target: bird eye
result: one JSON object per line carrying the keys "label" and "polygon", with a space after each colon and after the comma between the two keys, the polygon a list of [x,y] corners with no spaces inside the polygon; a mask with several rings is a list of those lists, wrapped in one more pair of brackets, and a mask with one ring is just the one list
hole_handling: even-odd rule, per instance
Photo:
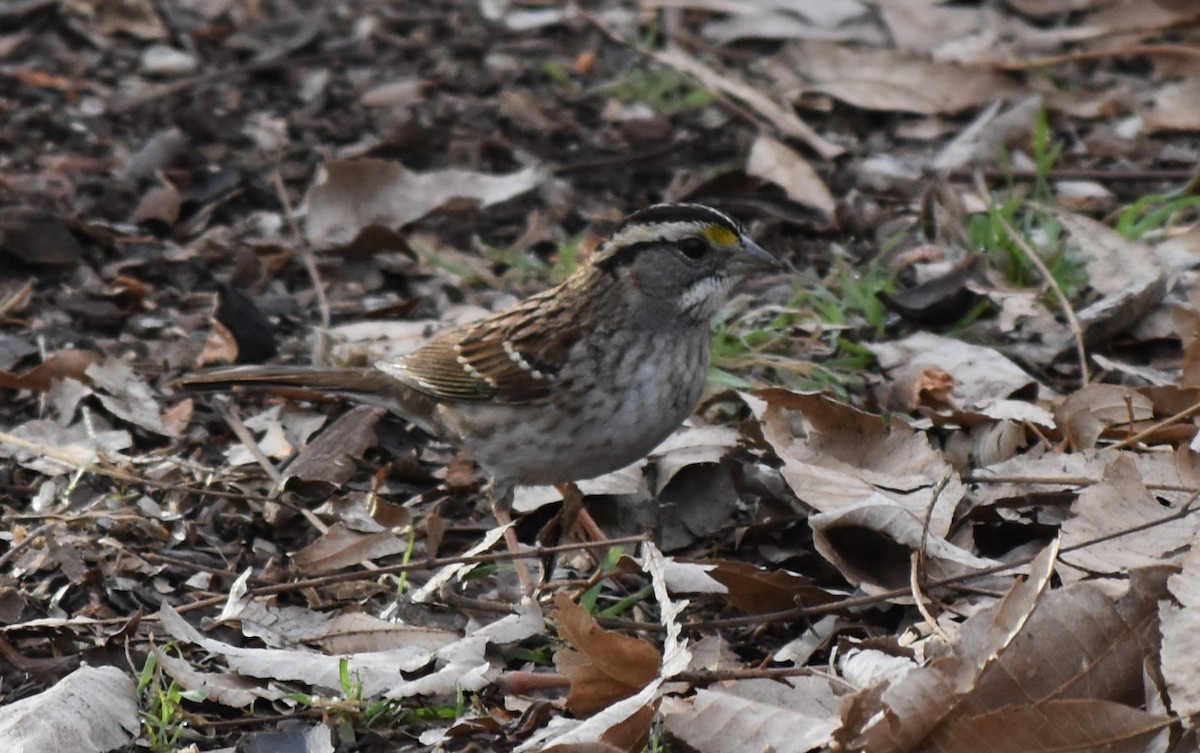
{"label": "bird eye", "polygon": [[708,245],[702,240],[698,238],[686,238],[679,242],[679,248],[682,254],[689,259],[694,260],[700,259],[708,250]]}

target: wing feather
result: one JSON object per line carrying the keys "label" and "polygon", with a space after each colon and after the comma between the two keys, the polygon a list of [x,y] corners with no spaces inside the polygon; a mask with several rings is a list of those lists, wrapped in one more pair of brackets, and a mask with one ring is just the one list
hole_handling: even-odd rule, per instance
{"label": "wing feather", "polygon": [[504,404],[526,404],[546,401],[556,388],[569,350],[580,334],[569,312],[559,306],[554,291],[546,291],[513,308],[470,326],[441,336],[400,360],[377,363],[378,368],[415,389],[442,400],[457,401],[487,401]]}

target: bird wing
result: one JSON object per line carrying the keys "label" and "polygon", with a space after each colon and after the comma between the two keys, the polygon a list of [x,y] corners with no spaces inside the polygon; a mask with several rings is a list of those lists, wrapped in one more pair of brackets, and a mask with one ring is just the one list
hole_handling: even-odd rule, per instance
{"label": "bird wing", "polygon": [[378,368],[415,389],[442,400],[461,401],[487,401],[504,404],[522,404],[543,402],[554,392],[570,348],[578,338],[578,328],[568,323],[569,315],[554,305],[549,291],[466,328],[441,335],[413,353],[393,361],[379,362]]}

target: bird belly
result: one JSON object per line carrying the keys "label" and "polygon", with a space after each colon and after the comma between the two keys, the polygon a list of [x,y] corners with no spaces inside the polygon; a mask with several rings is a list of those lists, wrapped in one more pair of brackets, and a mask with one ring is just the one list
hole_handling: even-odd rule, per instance
{"label": "bird belly", "polygon": [[618,363],[596,371],[622,374],[622,382],[609,389],[595,386],[595,373],[577,379],[558,395],[559,403],[510,406],[458,404],[449,420],[462,438],[462,446],[486,470],[500,481],[518,485],[563,483],[590,478],[619,469],[645,456],[668,436],[689,416],[702,394],[708,375],[707,339],[702,343],[675,342],[656,353],[623,352]]}

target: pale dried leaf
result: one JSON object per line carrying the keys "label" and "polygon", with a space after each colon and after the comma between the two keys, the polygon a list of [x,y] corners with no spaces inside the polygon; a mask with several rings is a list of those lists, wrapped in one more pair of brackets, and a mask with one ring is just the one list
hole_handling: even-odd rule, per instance
{"label": "pale dried leaf", "polygon": [[164,629],[178,640],[199,646],[210,653],[223,657],[233,671],[250,676],[281,681],[297,681],[330,691],[340,691],[340,662],[345,659],[350,673],[357,674],[362,683],[364,696],[376,696],[395,689],[400,672],[413,672],[426,666],[434,660],[434,652],[415,646],[386,651],[361,653],[342,656],[329,656],[306,650],[265,649],[237,647],[205,637],[189,625],[165,602],[159,613]]}
{"label": "pale dried leaf", "polygon": [[[861,11],[862,15],[830,25],[825,19],[812,19],[796,12],[794,8],[789,8],[737,14],[713,21],[704,28],[704,35],[723,44],[742,39],[805,39],[838,42],[858,42],[875,45],[885,42],[885,36],[877,23],[866,13],[866,9],[854,0],[839,0],[843,6]],[[803,8],[806,12],[811,6],[821,7],[811,2]]]}
{"label": "pale dried leaf", "polygon": [[134,444],[128,431],[109,429],[94,417],[92,422],[79,421],[65,428],[47,419],[36,419],[11,429],[8,442],[0,435],[0,458],[14,458],[21,466],[51,477],[70,473],[93,464],[101,457],[111,462],[129,463],[129,458],[120,453]]}
{"label": "pale dried leaf", "polygon": [[836,209],[836,201],[823,181],[806,159],[793,149],[765,134],[761,134],[751,148],[747,161],[746,172],[783,188],[787,196],[795,201],[815,207],[832,217]]}
{"label": "pale dried leaf", "polygon": [[935,61],[886,49],[841,46],[822,42],[792,42],[781,54],[792,72],[800,76],[802,90],[822,92],[854,106],[870,110],[927,114],[956,113],[1014,93],[1017,89],[1008,77],[989,69]]}
{"label": "pale dried leaf", "polygon": [[453,695],[460,690],[477,691],[493,683],[501,671],[487,656],[488,644],[509,645],[544,633],[544,618],[537,604],[521,604],[510,614],[477,630],[461,639],[438,650],[435,655],[438,667],[436,671],[412,680],[397,683],[395,676],[385,696],[393,700],[421,696]]}
{"label": "pale dried leaf", "polygon": [[[662,693],[663,679],[655,678],[637,693],[613,703],[578,724],[565,723],[557,726],[569,728],[546,741],[547,747],[574,745],[602,742],[612,744],[623,750],[640,750],[644,745],[644,741],[634,747],[621,746],[617,740],[644,738]],[[516,753],[534,750],[532,741],[517,749]]]}
{"label": "pale dried leaf", "polygon": [[671,557],[667,563],[664,574],[668,589],[673,593],[713,593],[722,594],[727,592],[727,587],[715,580],[709,573],[714,567],[712,563],[698,562],[681,562]]}
{"label": "pale dried leaf", "polygon": [[691,655],[686,637],[681,639],[680,613],[688,606],[688,600],[673,601],[670,596],[666,580],[666,572],[668,561],[653,543],[648,542],[644,544],[643,569],[651,578],[652,585],[660,611],[660,618],[665,632],[662,663],[659,675],[668,679],[686,670],[691,662]]}
{"label": "pale dried leaf", "polygon": [[422,101],[428,82],[422,78],[414,76],[410,76],[376,85],[362,94],[359,102],[365,107],[386,107],[390,108],[411,106]]}
{"label": "pale dried leaf", "polygon": [[[1085,488],[1072,509],[1072,516],[1062,524],[1063,546],[1072,546],[1141,526],[1171,515],[1173,510],[1151,496],[1131,458],[1121,454],[1105,469],[1102,483]],[[1179,561],[1200,532],[1200,521],[1194,515],[1090,545],[1083,549],[1063,554],[1062,561],[1076,570],[1063,570],[1063,580],[1073,580],[1087,575],[1120,573],[1130,569]]]}
{"label": "pale dried leaf", "polygon": [[[707,426],[696,427],[686,426],[679,429],[649,453],[648,457],[654,460],[656,472],[654,493],[659,495],[678,472],[692,465],[718,463],[740,444],[741,434],[731,426]],[[623,492],[599,492],[591,491],[586,493],[634,493],[636,489]]]}
{"label": "pale dried leaf", "polygon": [[126,673],[114,667],[94,667],[84,666],[71,673],[43,692],[10,703],[0,709],[0,749],[14,753],[40,753],[44,751],[69,751],[73,753],[101,753],[130,745],[140,730],[134,680]]}
{"label": "pale dried leaf", "polygon": [[376,159],[330,160],[305,196],[306,236],[314,246],[323,247],[348,243],[365,227],[374,224],[396,229],[416,220],[454,199],[468,199],[487,206],[513,198],[538,186],[545,178],[544,171],[535,165],[507,175],[491,175],[460,169],[448,169],[421,174],[411,171],[400,163]]}
{"label": "pale dried leaf", "polygon": [[962,168],[969,165],[992,163],[1002,154],[1005,148],[1025,140],[1033,133],[1037,115],[1044,105],[1040,94],[1017,101],[1002,113],[1003,102],[999,99],[994,100],[976,115],[972,122],[942,148],[931,163],[936,171],[948,171]]}
{"label": "pale dried leaf", "polygon": [[[917,332],[901,340],[868,344],[870,349],[885,370],[933,367],[947,372],[954,380],[951,396],[963,407],[983,410],[992,404],[1020,393],[1034,397],[1041,391],[1044,395],[1053,393],[1008,358],[994,349],[926,332]],[[1050,416],[1045,414],[1043,425],[1050,426]]]}
{"label": "pale dried leaf", "polygon": [[332,655],[386,650],[414,646],[435,652],[459,639],[458,633],[433,627],[424,627],[388,621],[363,612],[351,612],[333,615],[297,606],[278,606],[265,599],[251,599],[237,615],[243,634],[263,641],[267,646],[274,647],[316,644]]}
{"label": "pale dried leaf", "polygon": [[1161,668],[1169,695],[1171,708],[1180,715],[1191,717],[1200,713],[1200,545],[1194,544],[1183,562],[1182,571],[1171,576],[1168,581],[1169,589],[1179,602],[1179,606],[1164,600],[1159,606],[1162,631]]}
{"label": "pale dried leaf", "polygon": [[895,47],[902,51],[920,54],[932,54],[939,59],[946,56],[937,54],[938,48],[965,37],[985,35],[987,30],[999,23],[1002,17],[998,14],[979,7],[950,6],[946,4],[926,2],[922,0],[908,0],[883,3],[878,6],[878,11]]}
{"label": "pale dried leaf", "polygon": [[[445,584],[468,573],[475,568],[476,564],[464,563],[456,563],[444,567],[432,576],[425,584],[410,595],[410,599],[416,603],[425,603],[433,599]],[[467,557],[486,551],[502,540],[504,533],[508,526],[501,525],[489,530],[478,543],[462,554]]]}
{"label": "pale dried leaf", "polygon": [[164,672],[179,684],[185,692],[201,692],[205,701],[239,709],[250,707],[259,698],[274,701],[286,697],[287,693],[281,689],[268,687],[240,675],[229,673],[199,672],[186,661],[163,651],[157,647],[153,647],[153,652]]}
{"label": "pale dried leaf", "polygon": [[741,753],[745,751],[771,750],[777,753],[803,753],[830,744],[834,731],[840,727],[838,712],[839,701],[828,678],[814,676],[789,678],[786,684],[767,680],[745,680],[717,689],[702,689],[689,699],[666,697],[661,705],[665,729],[703,753]]}
{"label": "pale dried leaf", "polygon": [[186,427],[186,423],[168,424],[159,410],[157,396],[147,383],[133,369],[131,365],[119,359],[110,358],[102,364],[94,364],[87,367],[85,372],[100,393],[99,398],[104,405],[113,415],[153,433],[174,438],[178,438]]}

